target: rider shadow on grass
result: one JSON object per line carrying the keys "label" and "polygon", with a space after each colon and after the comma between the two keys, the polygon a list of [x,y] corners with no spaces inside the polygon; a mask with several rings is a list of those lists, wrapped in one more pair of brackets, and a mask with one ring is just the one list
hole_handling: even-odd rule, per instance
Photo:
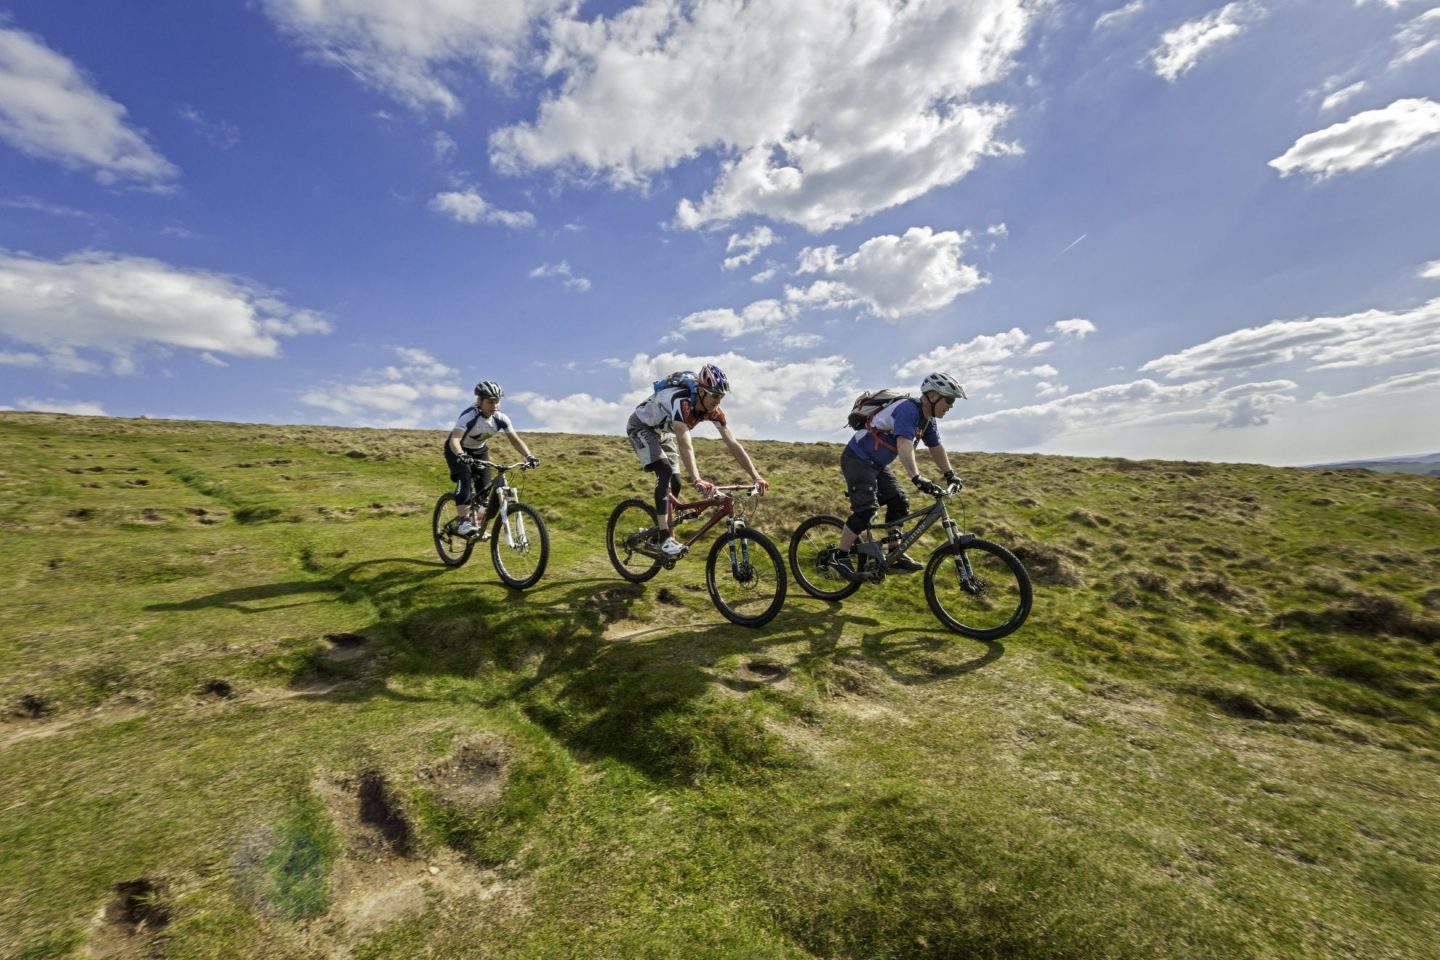
{"label": "rider shadow on grass", "polygon": [[[798,761],[792,749],[775,730],[775,722],[814,722],[815,695],[806,696],[841,660],[867,659],[897,683],[914,684],[951,679],[992,662],[1004,649],[994,643],[983,657],[955,664],[944,653],[956,650],[955,638],[925,629],[882,629],[879,621],[828,606],[819,611],[791,605],[761,631],[731,625],[707,609],[696,624],[697,608],[667,605],[656,586],[610,580],[549,578],[523,593],[454,573],[434,563],[395,557],[351,564],[322,579],[239,588],[153,608],[180,612],[222,607],[255,615],[295,605],[363,599],[379,611],[376,621],[357,630],[367,639],[361,655],[341,657],[321,640],[276,663],[289,687],[332,701],[449,699],[491,710],[512,705],[582,758],[612,757],[657,780],[690,784],[706,778],[749,779]],[[615,623],[652,624],[616,640]],[[276,607],[272,600],[305,597]]]}

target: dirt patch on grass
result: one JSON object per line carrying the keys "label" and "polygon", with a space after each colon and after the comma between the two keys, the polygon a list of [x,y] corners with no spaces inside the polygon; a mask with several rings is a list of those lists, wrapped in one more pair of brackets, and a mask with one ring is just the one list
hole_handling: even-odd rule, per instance
{"label": "dirt patch on grass", "polygon": [[157,955],[155,936],[173,920],[173,909],[169,901],[168,886],[163,879],[141,878],[115,884],[109,901],[101,911],[91,937],[90,956],[104,958],[141,958]]}
{"label": "dirt patch on grass", "polygon": [[226,680],[219,678],[211,678],[202,683],[196,693],[197,697],[204,701],[221,701],[233,699],[236,694],[234,687]]}
{"label": "dirt patch on grass", "polygon": [[1319,631],[1341,631],[1411,637],[1426,642],[1440,641],[1440,620],[1415,615],[1404,602],[1387,594],[1355,593],[1338,603],[1329,605],[1319,610],[1296,610],[1283,613],[1273,620],[1275,626],[1299,626]]}
{"label": "dirt patch on grass", "polygon": [[1079,586],[1083,582],[1077,563],[1085,558],[1062,548],[1034,541],[1023,541],[1016,544],[1012,552],[1021,560],[1034,584],[1050,586]]}
{"label": "dirt patch on grass", "polygon": [[38,719],[50,711],[51,705],[43,696],[32,693],[25,693],[12,700],[9,716],[20,719]]}
{"label": "dirt patch on grass", "polygon": [[447,806],[463,810],[472,810],[493,805],[499,801],[508,778],[511,761],[511,752],[508,744],[499,736],[481,735],[463,741],[443,760],[419,772],[419,777],[437,801]]}
{"label": "dirt patch on grass", "polygon": [[391,790],[385,776],[378,770],[372,768],[361,773],[355,785],[355,790],[358,801],[358,820],[367,831],[373,843],[386,854],[404,857],[409,855],[413,847],[413,837],[408,818],[400,807],[397,796]]}

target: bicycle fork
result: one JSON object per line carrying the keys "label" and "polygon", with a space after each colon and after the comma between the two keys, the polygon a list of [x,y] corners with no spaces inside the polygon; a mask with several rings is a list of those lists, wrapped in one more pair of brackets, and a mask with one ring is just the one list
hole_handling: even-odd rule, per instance
{"label": "bicycle fork", "polygon": [[513,503],[518,503],[518,494],[514,488],[507,486],[501,490],[498,499],[499,524],[505,538],[505,545],[512,549],[518,546],[523,546],[527,541],[523,513],[517,511],[513,528],[510,521],[509,506]]}
{"label": "bicycle fork", "polygon": [[[743,519],[731,518],[729,522],[729,534],[728,550],[732,573],[738,582],[747,583],[753,576],[753,568],[750,563],[748,554],[749,546],[749,539],[737,535],[745,526]],[[740,545],[737,555],[737,541]]]}
{"label": "bicycle fork", "polygon": [[968,554],[964,547],[977,538],[972,534],[962,534],[958,532],[958,523],[949,517],[947,513],[941,522],[952,549],[952,559],[962,587],[966,592],[977,595],[984,591],[984,581],[976,575],[969,561]]}

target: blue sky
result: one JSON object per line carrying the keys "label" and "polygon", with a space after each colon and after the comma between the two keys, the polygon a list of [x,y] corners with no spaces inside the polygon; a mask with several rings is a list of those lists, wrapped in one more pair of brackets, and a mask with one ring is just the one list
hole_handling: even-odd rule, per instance
{"label": "blue sky", "polygon": [[843,441],[843,413],[861,388],[916,385],[931,368],[954,372],[971,394],[943,425],[947,448],[1297,463],[1433,451],[1440,394],[1440,7],[1427,0],[1107,0],[808,0],[574,3],[569,0],[172,0],[97,4],[80,0],[0,0],[0,408],[249,421],[447,428],[479,379],[500,380],[518,429],[617,433],[653,377],[714,359],[735,383],[726,407],[740,437]]}

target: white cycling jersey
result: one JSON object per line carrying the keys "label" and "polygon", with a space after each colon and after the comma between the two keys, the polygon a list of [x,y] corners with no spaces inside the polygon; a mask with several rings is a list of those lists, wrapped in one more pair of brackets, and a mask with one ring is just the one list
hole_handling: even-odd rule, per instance
{"label": "white cycling jersey", "polygon": [[461,447],[468,452],[484,450],[487,446],[490,438],[503,432],[513,432],[513,424],[505,414],[497,410],[491,417],[483,417],[478,406],[471,406],[462,411],[453,429],[462,430]]}
{"label": "white cycling jersey", "polygon": [[669,430],[673,421],[680,421],[688,427],[693,427],[705,420],[726,424],[725,413],[717,406],[703,414],[697,412],[690,398],[690,390],[685,387],[668,387],[658,391],[638,405],[633,416],[642,424],[656,430]]}

